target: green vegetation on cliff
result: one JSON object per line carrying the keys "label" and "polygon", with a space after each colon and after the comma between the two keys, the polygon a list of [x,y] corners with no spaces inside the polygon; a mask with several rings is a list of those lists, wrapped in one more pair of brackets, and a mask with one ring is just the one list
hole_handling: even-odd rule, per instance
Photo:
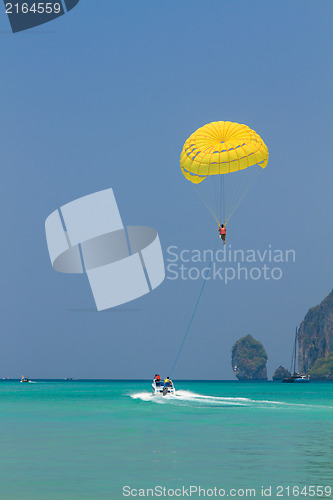
{"label": "green vegetation on cliff", "polygon": [[240,380],[267,380],[267,370],[266,365],[268,357],[263,345],[259,341],[254,339],[250,334],[236,341],[232,349],[232,366],[236,377]]}
{"label": "green vegetation on cliff", "polygon": [[333,380],[333,353],[329,355],[329,356],[317,359],[312,367],[308,373],[312,379],[317,380],[315,379],[322,380]]}

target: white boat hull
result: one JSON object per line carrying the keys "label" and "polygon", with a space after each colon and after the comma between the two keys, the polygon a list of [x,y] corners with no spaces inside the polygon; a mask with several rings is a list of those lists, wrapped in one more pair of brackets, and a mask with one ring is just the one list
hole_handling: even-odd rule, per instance
{"label": "white boat hull", "polygon": [[160,396],[164,396],[171,395],[175,396],[176,395],[176,391],[172,383],[172,386],[164,386],[163,382],[159,383],[161,384],[156,384],[155,381],[153,381],[152,386],[153,391],[153,395]]}

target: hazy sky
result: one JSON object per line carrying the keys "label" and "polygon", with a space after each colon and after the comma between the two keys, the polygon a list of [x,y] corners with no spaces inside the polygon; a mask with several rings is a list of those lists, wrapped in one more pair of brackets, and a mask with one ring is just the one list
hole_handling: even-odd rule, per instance
{"label": "hazy sky", "polygon": [[268,367],[269,377],[280,363],[289,367],[295,326],[300,323],[308,309],[321,301],[333,287],[332,170],[332,2],[299,0],[271,2],[264,0],[130,0],[83,0],[67,15],[38,28],[13,35],[2,8],[0,20],[1,53],[1,196],[2,260],[0,376],[100,378],[149,378],[157,371],[167,376],[182,340],[202,284],[201,280],[167,280],[154,292],[118,308],[97,313],[86,276],[57,274],[50,265],[44,230],[45,219],[53,210],[76,198],[109,187],[113,187],[124,224],[152,226],[158,230],[166,260],[169,246],[192,250],[213,248],[218,226],[181,173],[178,160],[184,141],[197,128],[213,120],[228,120],[247,124],[262,136],[271,152],[268,165],[228,225],[228,244],[236,250],[294,249],[297,261],[277,264],[283,274],[281,279],[235,280],[227,284],[218,278],[207,283],[190,332],[174,373],[174,378],[234,379],[230,361],[233,342],[249,333],[262,342],[269,357]]}

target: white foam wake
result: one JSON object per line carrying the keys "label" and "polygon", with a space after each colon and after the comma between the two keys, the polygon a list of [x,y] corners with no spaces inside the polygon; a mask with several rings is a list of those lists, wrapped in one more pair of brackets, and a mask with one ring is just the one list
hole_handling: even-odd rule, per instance
{"label": "white foam wake", "polygon": [[133,399],[139,399],[143,401],[148,401],[158,403],[189,403],[201,405],[217,405],[230,406],[235,405],[240,406],[252,401],[250,399],[241,397],[226,397],[205,395],[186,390],[178,390],[175,395],[169,395],[163,396],[159,395],[155,395],[149,392],[141,392],[130,394]]}
{"label": "white foam wake", "polygon": [[133,393],[129,395],[133,399],[160,404],[177,404],[189,406],[212,407],[236,407],[269,408],[274,409],[283,408],[300,409],[305,407],[309,408],[320,407],[320,406],[294,402],[287,402],[272,400],[259,400],[243,397],[215,396],[196,393],[188,390],[177,390],[175,395],[169,395],[163,396],[159,395],[155,395],[148,391]]}

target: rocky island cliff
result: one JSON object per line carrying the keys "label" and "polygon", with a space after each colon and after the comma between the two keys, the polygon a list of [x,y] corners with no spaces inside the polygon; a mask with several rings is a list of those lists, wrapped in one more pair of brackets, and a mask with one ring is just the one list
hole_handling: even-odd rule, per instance
{"label": "rocky island cliff", "polygon": [[300,326],[298,334],[299,360],[299,373],[309,373],[313,379],[324,380],[333,380],[333,363],[332,359],[333,355],[333,290],[320,304],[310,309],[306,315]]}
{"label": "rocky island cliff", "polygon": [[291,374],[289,370],[280,365],[275,371],[272,378],[274,380],[282,380],[291,376]]}
{"label": "rocky island cliff", "polygon": [[238,380],[267,380],[267,354],[262,344],[258,341],[254,339],[250,334],[236,341],[232,349],[232,367]]}

